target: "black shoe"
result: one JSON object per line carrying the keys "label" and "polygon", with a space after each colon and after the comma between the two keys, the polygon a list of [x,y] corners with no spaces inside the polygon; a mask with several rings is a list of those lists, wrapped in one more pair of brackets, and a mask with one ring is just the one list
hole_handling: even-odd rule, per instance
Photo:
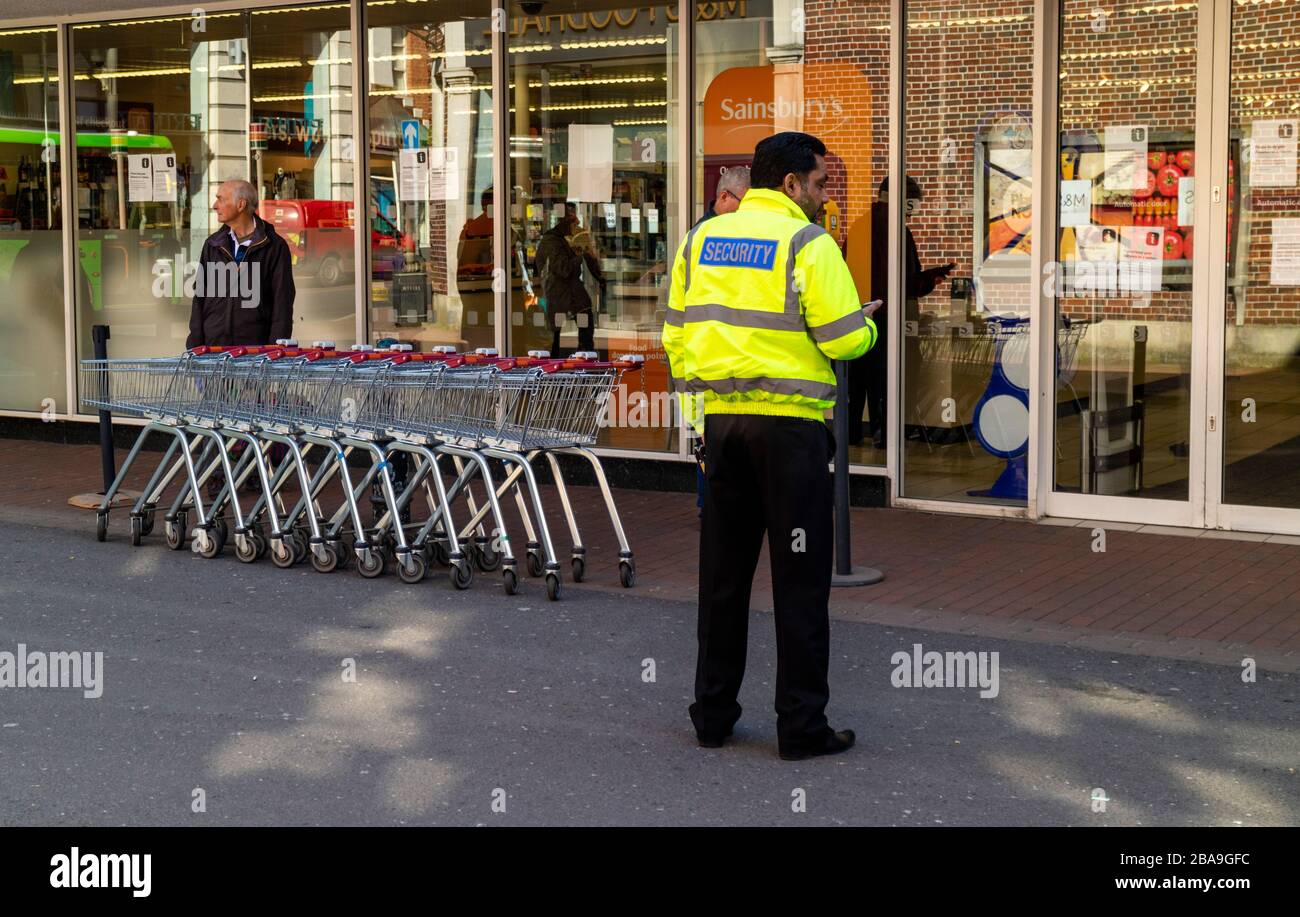
{"label": "black shoe", "polygon": [[697,738],[699,746],[705,748],[721,748],[724,744],[726,739],[732,735],[732,730],[728,729],[725,733],[719,734],[703,734],[697,733]]}
{"label": "black shoe", "polygon": [[847,750],[855,745],[855,733],[851,730],[832,731],[828,729],[821,741],[812,745],[780,750],[779,755],[782,760],[801,760],[813,757],[836,754]]}

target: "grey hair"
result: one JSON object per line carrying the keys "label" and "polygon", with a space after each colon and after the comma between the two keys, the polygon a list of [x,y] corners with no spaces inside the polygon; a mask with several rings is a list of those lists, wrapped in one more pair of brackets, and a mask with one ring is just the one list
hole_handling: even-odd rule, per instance
{"label": "grey hair", "polygon": [[717,192],[727,191],[731,193],[737,198],[742,198],[751,187],[750,166],[736,166],[729,169],[720,176],[717,187]]}
{"label": "grey hair", "polygon": [[246,201],[248,212],[256,212],[259,204],[257,190],[250,182],[240,179],[231,179],[224,183],[230,186],[233,202]]}

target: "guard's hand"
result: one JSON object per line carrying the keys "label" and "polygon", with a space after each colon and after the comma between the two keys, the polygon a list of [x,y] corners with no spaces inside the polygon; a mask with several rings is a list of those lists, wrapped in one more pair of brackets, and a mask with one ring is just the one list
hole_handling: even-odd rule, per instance
{"label": "guard's hand", "polygon": [[884,306],[884,301],[879,299],[863,304],[862,309],[864,315],[868,318],[873,317],[877,310]]}

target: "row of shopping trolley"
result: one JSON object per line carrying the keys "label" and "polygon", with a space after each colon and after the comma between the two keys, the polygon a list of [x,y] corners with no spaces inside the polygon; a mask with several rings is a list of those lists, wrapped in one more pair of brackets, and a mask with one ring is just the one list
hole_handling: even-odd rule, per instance
{"label": "row of shopping trolley", "polygon": [[[83,360],[80,387],[90,405],[147,421],[97,511],[97,539],[105,541],[113,500],[153,432],[167,436],[168,445],[130,512],[130,540],[135,546],[152,533],[160,511],[167,546],[216,558],[233,535],[235,557],[249,564],[267,555],[282,569],[309,561],[318,572],[331,572],[352,562],[363,577],[376,578],[392,565],[403,582],[418,583],[434,565],[445,566],[456,589],[469,588],[475,573],[500,571],[506,593],[514,594],[519,584],[518,558],[500,507],[513,497],[526,539],[525,564],[528,575],[544,578],[549,599],[561,597],[561,573],[533,465],[546,461],[574,544],[570,565],[575,582],[585,576],[586,554],[559,457],[579,456],[591,466],[619,546],[619,578],[625,588],[636,582],[635,562],[600,460],[591,449],[612,393],[625,372],[642,370],[639,355],[601,362],[592,351],[557,360],[541,350],[506,359],[490,348],[462,354],[447,346],[416,354],[406,344],[380,351],[360,344],[345,351],[324,340],[305,348],[285,339],[273,346],[201,347],[173,358]],[[427,517],[412,522],[417,501],[427,505]]]}

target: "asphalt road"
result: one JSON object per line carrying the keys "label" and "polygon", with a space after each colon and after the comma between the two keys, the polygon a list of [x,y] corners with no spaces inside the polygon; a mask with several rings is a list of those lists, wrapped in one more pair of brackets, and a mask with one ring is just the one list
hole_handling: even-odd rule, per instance
{"label": "asphalt road", "polygon": [[[1260,671],[1249,685],[1238,669],[837,621],[832,626],[831,724],[857,730],[859,747],[837,757],[795,763],[777,759],[772,705],[775,653],[770,616],[754,614],[743,716],[735,739],[720,751],[697,748],[686,712],[694,677],[694,604],[646,598],[618,589],[616,571],[590,570],[605,586],[567,584],[563,602],[548,603],[539,581],[526,581],[520,596],[504,596],[497,577],[481,575],[469,592],[455,593],[441,573],[417,586],[361,579],[351,570],[330,575],[237,563],[230,549],[216,561],[165,550],[158,535],[140,549],[126,544],[118,517],[109,544],[94,542],[92,515],[76,526],[0,509],[0,650],[103,652],[103,696],[91,700],[75,689],[0,687],[0,824],[474,824],[1293,825],[1300,821],[1300,737],[1297,678]],[[892,655],[917,643],[927,650],[999,653],[999,694],[982,699],[978,688],[894,688]],[[1105,791],[1105,811],[1094,811],[1093,789]],[[355,661],[355,682],[344,681],[346,659]]]}

